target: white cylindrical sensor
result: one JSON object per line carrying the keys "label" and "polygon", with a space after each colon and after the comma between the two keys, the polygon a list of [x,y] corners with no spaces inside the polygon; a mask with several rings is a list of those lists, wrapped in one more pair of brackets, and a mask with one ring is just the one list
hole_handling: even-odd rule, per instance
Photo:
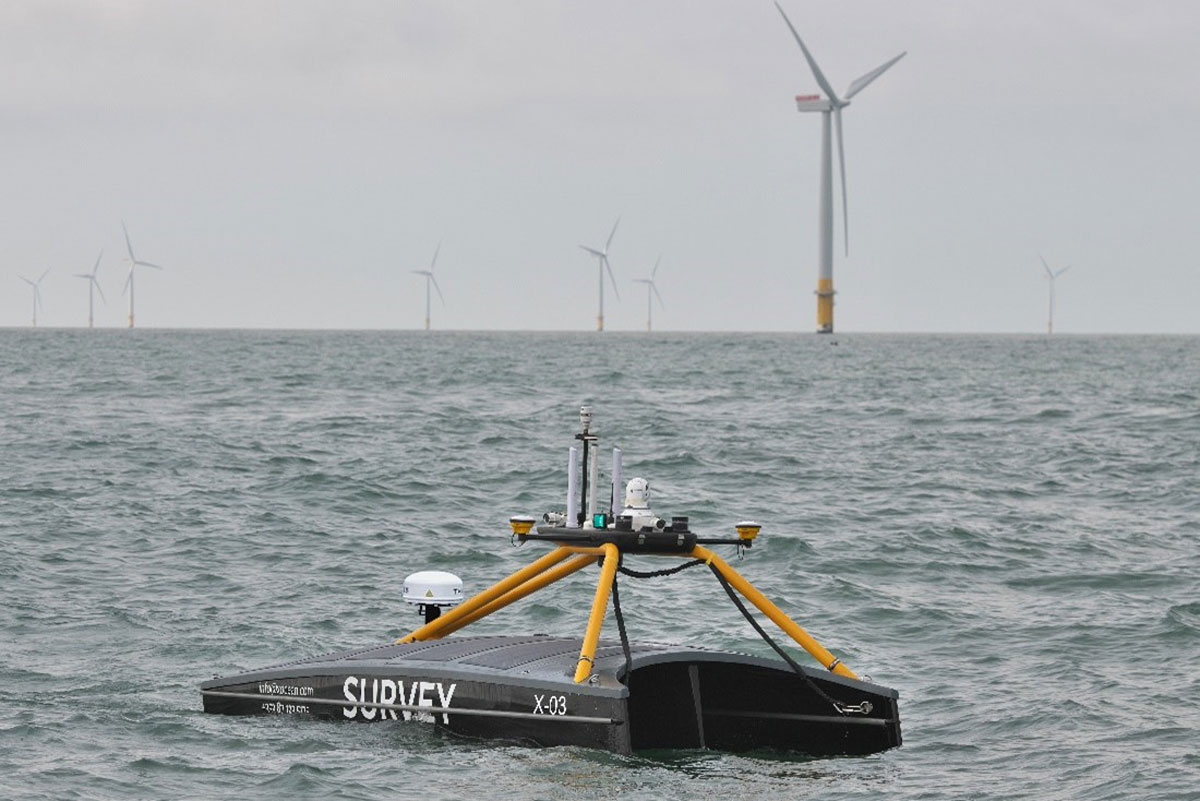
{"label": "white cylindrical sensor", "polygon": [[566,528],[578,528],[579,500],[579,460],[580,456],[578,448],[572,446],[569,450],[567,495],[566,504]]}
{"label": "white cylindrical sensor", "polygon": [[614,447],[613,452],[612,475],[611,503],[609,508],[614,515],[623,507],[621,495],[623,486],[622,481],[622,452],[620,448]]}
{"label": "white cylindrical sensor", "polygon": [[599,456],[597,451],[590,460],[589,467],[589,480],[587,506],[587,513],[586,526],[592,526],[596,509],[596,503],[599,472],[598,468]]}

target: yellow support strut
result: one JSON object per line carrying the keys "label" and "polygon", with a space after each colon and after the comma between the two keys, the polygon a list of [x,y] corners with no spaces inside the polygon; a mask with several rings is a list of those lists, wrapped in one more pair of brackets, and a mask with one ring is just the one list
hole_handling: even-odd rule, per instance
{"label": "yellow support strut", "polygon": [[695,546],[691,554],[694,558],[701,559],[715,567],[728,582],[826,668],[841,675],[857,679],[857,675],[836,658],[801,627],[793,621],[747,580],[734,570],[718,555],[701,546]]}
{"label": "yellow support strut", "polygon": [[[396,640],[400,643],[437,639],[462,628],[594,563],[603,556],[603,562],[574,678],[575,683],[586,681],[593,672],[595,654],[620,558],[619,548],[611,542],[597,547],[577,547],[562,545],[429,623]],[[689,555],[715,567],[725,580],[827,669],[844,676],[858,679],[857,675],[836,658],[718,555],[702,546],[695,546]],[[558,564],[574,554],[575,558],[564,564]]]}
{"label": "yellow support strut", "polygon": [[445,636],[501,609],[541,589],[598,561],[599,555],[579,555],[569,561],[564,562],[532,578],[470,614],[460,618],[449,626],[442,629],[440,635]]}
{"label": "yellow support strut", "polygon": [[479,593],[443,615],[396,640],[396,644],[438,638],[442,636],[450,626],[530,579],[535,577],[569,556],[573,550],[563,547],[559,547],[489,588]]}
{"label": "yellow support strut", "polygon": [[580,683],[588,679],[593,671],[595,654],[614,579],[620,558],[620,552],[614,543],[606,543],[601,546],[604,553],[601,574],[596,590],[586,632],[582,645],[579,659],[574,677],[575,683]]}

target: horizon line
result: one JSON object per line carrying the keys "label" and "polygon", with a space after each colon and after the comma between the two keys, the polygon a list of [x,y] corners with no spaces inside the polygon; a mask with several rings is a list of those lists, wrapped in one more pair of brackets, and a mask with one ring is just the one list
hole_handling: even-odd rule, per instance
{"label": "horizon line", "polygon": [[48,326],[10,325],[0,327],[0,331],[128,331],[145,330],[165,332],[197,331],[230,332],[242,331],[316,333],[324,332],[409,333],[428,335],[444,333],[473,334],[477,333],[582,334],[602,337],[606,334],[619,335],[651,336],[655,334],[700,334],[791,335],[835,338],[840,335],[926,336],[938,335],[993,336],[1032,336],[1045,338],[1091,336],[1200,336],[1200,331],[1188,332],[1153,331],[1057,331],[1052,334],[1037,330],[983,331],[946,330],[905,331],[860,329],[827,333],[781,329],[667,329],[648,331],[636,328],[599,331],[585,328],[573,329],[440,328],[427,330],[422,328],[320,327],[313,328],[249,326],[156,326],[140,325],[133,329],[123,325],[99,326],[76,325],[72,326]]}

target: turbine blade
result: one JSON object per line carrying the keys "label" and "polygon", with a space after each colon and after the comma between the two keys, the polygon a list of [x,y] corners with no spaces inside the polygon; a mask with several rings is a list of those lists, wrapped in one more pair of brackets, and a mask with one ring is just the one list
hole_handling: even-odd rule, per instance
{"label": "turbine blade", "polygon": [[603,266],[607,269],[613,289],[618,301],[620,300],[619,290],[618,290],[613,272],[607,256],[603,256],[602,259]]}
{"label": "turbine blade", "polygon": [[595,256],[599,258],[604,258],[605,254],[599,251],[594,249],[587,246],[579,245],[580,248]]}
{"label": "turbine blade", "polygon": [[99,265],[103,255],[103,249],[101,249],[98,256],[93,269],[92,274],[93,278],[95,276],[98,270]]}
{"label": "turbine blade", "polygon": [[607,253],[621,219],[622,218],[618,217],[606,242],[605,249],[605,253]]}
{"label": "turbine blade", "polygon": [[1054,278],[1054,274],[1048,266],[1044,257],[1039,254],[1039,258],[1041,262],[1048,277],[1052,279]]}
{"label": "turbine blade", "polygon": [[137,262],[133,252],[131,243],[125,223],[122,220],[122,226],[127,246],[128,255],[131,262]]}
{"label": "turbine blade", "polygon": [[636,278],[631,280],[636,283],[651,284],[652,280]]}
{"label": "turbine blade", "polygon": [[439,297],[444,307],[445,305],[444,296],[443,296],[435,276],[430,271],[429,276],[429,280],[431,280],[433,285],[436,290]]}
{"label": "turbine blade", "polygon": [[131,264],[126,280],[123,285],[122,296],[126,294],[133,279],[133,265]]}
{"label": "turbine blade", "polygon": [[41,275],[37,280],[38,285],[42,281],[51,270],[53,268],[47,268]]}
{"label": "turbine blade", "polygon": [[89,273],[85,273],[83,274],[73,274],[74,277],[78,277],[85,278],[90,280],[94,277]]}
{"label": "turbine blade", "polygon": [[23,281],[31,286],[36,288],[36,284],[28,278],[19,275],[18,277]]}
{"label": "turbine blade", "polygon": [[441,245],[441,241],[439,241],[434,253],[429,270],[430,269],[431,274],[436,265],[437,260],[440,250]]}
{"label": "turbine blade", "polygon": [[906,55],[905,51],[873,70],[853,81],[848,88],[844,98],[845,100],[849,100],[855,95],[860,92],[902,58]]}
{"label": "turbine blade", "polygon": [[164,269],[161,266],[151,263],[143,261],[135,261],[134,263],[139,266],[143,266],[152,268],[158,270]]}
{"label": "turbine blade", "polygon": [[96,279],[93,278],[92,281],[97,291],[101,297],[106,306],[106,299],[99,283]]}
{"label": "turbine blade", "polygon": [[411,272],[415,274],[424,275],[422,276],[427,276],[431,275],[431,272],[427,270],[412,270]]}
{"label": "turbine blade", "polygon": [[830,99],[836,103],[840,103],[840,100],[827,80],[784,11],[777,1],[775,4],[803,53],[818,84]]}
{"label": "turbine blade", "polygon": [[662,255],[661,257],[661,253],[656,260],[654,267],[652,270],[650,277],[652,281],[655,277],[661,261]]}
{"label": "turbine blade", "polygon": [[650,286],[655,296],[658,300],[661,308],[665,310],[665,306],[655,284],[652,282],[650,282]]}
{"label": "turbine blade", "polygon": [[845,255],[848,255],[848,206],[843,138],[842,115],[841,107],[836,107],[834,115],[837,136],[838,152],[841,180],[841,192],[843,204],[843,223]]}
{"label": "turbine blade", "polygon": [[1058,271],[1054,274],[1055,279],[1056,278],[1064,273],[1068,270],[1070,269],[1070,265],[1069,265]]}

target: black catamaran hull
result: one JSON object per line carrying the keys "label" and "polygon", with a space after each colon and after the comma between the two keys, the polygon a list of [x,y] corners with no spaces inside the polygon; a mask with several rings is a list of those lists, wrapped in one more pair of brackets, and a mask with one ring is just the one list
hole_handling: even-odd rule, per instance
{"label": "black catamaran hull", "polygon": [[354,722],[372,722],[413,719],[434,723],[456,734],[546,746],[569,745],[606,749],[621,754],[651,748],[705,748],[734,751],[768,748],[819,755],[875,753],[901,744],[896,690],[811,669],[803,677],[782,662],[733,653],[666,646],[632,645],[629,684],[624,684],[625,657],[620,645],[605,642],[597,652],[593,678],[578,685],[571,679],[581,647],[578,638],[510,637],[455,637],[341,653],[207,681],[201,687],[205,712],[240,715],[288,715]]}

